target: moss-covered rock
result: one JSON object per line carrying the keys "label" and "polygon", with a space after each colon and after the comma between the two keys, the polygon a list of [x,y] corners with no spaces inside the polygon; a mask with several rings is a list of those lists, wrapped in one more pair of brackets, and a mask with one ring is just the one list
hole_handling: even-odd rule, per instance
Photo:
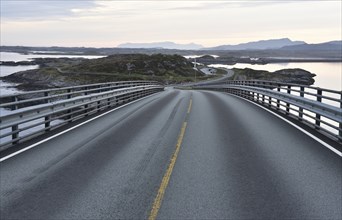
{"label": "moss-covered rock", "polygon": [[316,76],[316,75],[305,70],[297,68],[295,69],[284,69],[273,72],[269,72],[265,70],[256,70],[248,68],[242,69],[235,68],[233,69],[234,73],[233,80],[256,80],[275,81],[289,83],[301,84],[308,85],[312,85],[315,81],[313,77]]}
{"label": "moss-covered rock", "polygon": [[170,55],[156,54],[152,55],[138,54],[126,54],[122,55],[113,55],[106,57],[98,59],[90,60],[85,60],[78,65],[70,66],[63,70],[74,72],[84,72],[109,73],[132,74],[162,76],[168,75],[177,76],[190,76],[192,69],[192,64],[183,57],[178,55]]}

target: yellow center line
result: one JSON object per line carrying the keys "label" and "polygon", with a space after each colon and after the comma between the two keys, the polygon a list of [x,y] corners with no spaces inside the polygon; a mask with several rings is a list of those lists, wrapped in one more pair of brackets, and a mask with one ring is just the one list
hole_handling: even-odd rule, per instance
{"label": "yellow center line", "polygon": [[[161,206],[164,195],[167,187],[174,167],[177,159],[184,136],[187,125],[187,121],[184,121],[178,138],[175,151],[172,156],[168,167],[165,174],[164,175],[160,186],[157,195],[155,199],[148,219],[151,220],[155,220],[157,217],[159,210]],[[189,114],[191,109],[192,103],[192,99],[190,99],[190,101],[187,114]]]}
{"label": "yellow center line", "polygon": [[187,113],[188,115],[190,113],[192,106],[192,99],[190,99],[190,101]]}

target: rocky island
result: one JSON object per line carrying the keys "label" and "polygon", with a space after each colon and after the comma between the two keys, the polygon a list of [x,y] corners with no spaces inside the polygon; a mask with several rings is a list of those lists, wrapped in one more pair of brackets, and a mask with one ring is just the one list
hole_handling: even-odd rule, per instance
{"label": "rocky island", "polygon": [[[139,80],[149,80],[158,81],[167,84],[174,84],[188,82],[193,82],[196,74],[198,81],[210,80],[219,77],[227,72],[220,69],[216,69],[215,74],[206,75],[201,70],[195,71],[192,63],[182,56],[178,55],[152,54],[153,55],[139,54],[116,54],[105,57],[96,59],[72,58],[37,58],[30,62],[40,66],[38,69],[23,71],[12,74],[1,78],[1,80],[14,83],[19,83],[17,88],[23,90],[32,90],[61,87],[116,81]],[[266,71],[262,71],[250,69],[234,69],[234,75],[229,79],[236,80],[249,80],[253,79],[285,82],[309,85],[314,83],[314,74],[301,69],[287,69],[281,70],[271,73]],[[211,59],[208,55],[207,59]]]}
{"label": "rocky island", "polygon": [[[117,54],[106,57],[95,59],[73,58],[38,58],[33,60],[31,64],[38,64],[40,68],[15,73],[1,78],[3,80],[9,82],[20,83],[18,89],[28,90],[61,87],[78,85],[116,81],[139,80],[152,80],[161,82],[167,84],[171,83],[190,82],[194,80],[195,71],[192,63],[183,57],[178,55],[171,55],[155,54],[151,55],[139,54]],[[198,71],[196,73],[198,80],[205,80],[216,76],[208,76]]]}
{"label": "rocky island", "polygon": [[278,82],[289,83],[307,85],[311,85],[315,82],[314,78],[316,75],[312,73],[302,69],[297,68],[293,69],[284,69],[273,72],[271,72],[264,70],[256,70],[248,68],[243,69],[233,68],[234,74],[231,78],[233,80],[255,80],[276,81]]}

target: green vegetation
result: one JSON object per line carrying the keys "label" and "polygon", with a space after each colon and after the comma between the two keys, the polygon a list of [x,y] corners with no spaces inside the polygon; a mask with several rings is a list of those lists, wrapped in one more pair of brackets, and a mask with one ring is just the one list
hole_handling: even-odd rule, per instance
{"label": "green vegetation", "polygon": [[206,80],[217,77],[214,75],[206,75],[199,71],[193,70],[193,64],[183,57],[178,55],[171,55],[155,54],[151,55],[141,54],[119,54],[97,59],[84,59],[80,58],[76,59],[66,58],[41,58],[34,60],[40,67],[39,69],[20,72],[2,78],[7,81],[21,83],[20,88],[29,90],[34,89],[69,86],[84,84],[118,81],[137,80],[151,80],[169,84],[185,82],[194,82],[196,72],[197,81]]}
{"label": "green vegetation", "polygon": [[192,64],[183,57],[178,55],[167,55],[157,54],[153,55],[137,54],[129,54],[125,55],[114,55],[103,58],[91,60],[85,60],[78,64],[69,66],[63,68],[63,71],[70,72],[76,72],[86,74],[96,74],[100,75],[105,73],[108,77],[110,75],[118,79],[129,79],[133,78],[144,79],[152,79],[162,81],[182,81],[191,79],[194,72],[192,68]]}

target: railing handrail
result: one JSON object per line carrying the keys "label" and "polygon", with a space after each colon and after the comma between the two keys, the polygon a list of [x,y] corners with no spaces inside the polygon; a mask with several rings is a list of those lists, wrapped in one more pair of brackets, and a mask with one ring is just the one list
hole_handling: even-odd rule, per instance
{"label": "railing handrail", "polygon": [[[320,90],[332,93],[338,94],[342,94],[342,89],[341,91],[329,89],[318,87],[300,84],[291,83],[287,83],[279,81],[275,81],[259,80],[225,80],[227,81],[217,82],[212,82],[198,84],[198,86],[214,85],[231,84],[240,83],[238,82],[245,83],[269,83],[269,85],[285,86],[302,87],[315,90]],[[195,84],[194,86],[196,86]]]}
{"label": "railing handrail", "polygon": [[[246,98],[294,118],[307,125],[311,126],[319,132],[337,141],[342,142],[342,91],[338,91],[334,90],[297,84],[257,80],[239,80],[237,81],[227,81],[219,83],[211,83],[194,85],[193,88],[200,89],[223,91],[237,95]],[[301,89],[292,89],[295,87]]]}
{"label": "railing handrail", "polygon": [[[153,81],[126,81],[122,82],[116,82],[95,84],[91,84],[73,87],[66,87],[55,89],[34,91],[26,93],[22,93],[13,95],[0,96],[1,103],[0,104],[0,108],[8,108],[15,109],[20,107],[24,105],[24,107],[30,103],[32,105],[37,104],[41,104],[41,102],[49,102],[55,99],[59,99],[60,98],[65,99],[69,99],[75,96],[84,95],[88,93],[96,93],[111,90],[118,88],[130,87],[142,85],[161,85],[160,83]],[[26,96],[31,94],[34,97],[28,98]]]}
{"label": "railing handrail", "polygon": [[[68,91],[65,93],[61,93],[19,101],[5,103],[0,107],[7,107],[13,105],[14,108],[0,116],[0,151],[20,142],[36,136],[71,122],[106,109],[114,107],[163,90],[165,89],[160,83],[152,81],[126,81],[122,82],[117,82],[94,84],[85,85],[74,87],[67,87],[56,89],[35,91],[31,93],[43,93],[54,91]],[[68,90],[76,88],[85,88],[85,90],[78,90],[71,92]],[[93,88],[100,85],[105,85],[105,87]],[[21,108],[17,107],[22,104],[26,104]],[[33,105],[26,105],[29,101]],[[18,95],[28,95],[26,93]],[[11,96],[16,98],[16,95]]]}
{"label": "railing handrail", "polygon": [[[128,92],[132,92],[142,90],[145,88],[152,88],[156,86],[138,86],[136,87],[132,87],[124,88],[112,91],[110,91],[88,95],[81,96],[72,98],[73,99],[61,100],[57,101],[34,106],[20,109],[11,111],[10,113],[5,115],[1,117],[0,130],[5,128],[10,127],[18,123],[18,122],[23,123],[42,117],[50,114],[39,114],[41,115],[36,114],[34,118],[25,119],[20,119],[16,121],[6,123],[6,118],[11,118],[22,115],[28,114],[32,112],[40,111],[41,112],[45,109],[52,109],[59,106],[79,101],[82,103],[71,105],[73,106],[57,110],[55,108],[54,113],[56,113],[73,108],[82,106],[88,104],[95,102],[91,98],[96,97],[103,96],[103,98],[98,98],[97,101],[108,98],[108,96],[112,95],[122,95]],[[92,100],[87,102],[81,102],[86,99]]]}
{"label": "railing handrail", "polygon": [[10,94],[4,95],[0,95],[0,99],[3,98],[9,98],[19,96],[37,94],[37,93],[54,92],[61,91],[70,89],[74,89],[91,87],[105,85],[111,85],[116,84],[123,85],[131,83],[147,83],[163,85],[160,82],[156,81],[146,81],[138,80],[136,81],[118,81],[102,83],[88,84],[73,86],[57,88],[48,89],[40,90],[29,91],[24,93],[19,93],[21,92]]}
{"label": "railing handrail", "polygon": [[[31,102],[38,101],[48,100],[54,98],[69,96],[77,94],[87,93],[88,92],[92,92],[100,90],[109,89],[121,88],[125,85],[114,85],[116,86],[110,85],[112,86],[102,87],[101,87],[93,89],[77,90],[73,92],[69,92],[56,94],[53,95],[43,96],[36,98],[24,99],[19,101],[4,103],[5,104],[0,104],[0,108],[6,107],[14,105],[29,103]],[[62,89],[67,91],[70,89]],[[135,84],[131,85],[134,86],[134,85]],[[138,85],[140,85],[139,83]]]}
{"label": "railing handrail", "polygon": [[[319,114],[322,116],[329,118],[333,120],[337,120],[340,123],[342,123],[342,112],[341,108],[340,108],[323,103],[313,100],[291,94],[283,93],[275,92],[277,91],[261,88],[255,88],[248,86],[228,86],[232,88],[238,87],[236,88],[244,88],[249,91],[253,92],[257,92],[258,90],[261,94],[265,95],[270,94],[274,95],[271,97],[280,99],[281,101],[288,102],[289,100],[298,102],[295,104],[298,105],[302,105],[298,107],[305,107],[303,104],[311,106],[312,108],[311,110],[315,113]],[[321,110],[325,109],[325,111]]]}

